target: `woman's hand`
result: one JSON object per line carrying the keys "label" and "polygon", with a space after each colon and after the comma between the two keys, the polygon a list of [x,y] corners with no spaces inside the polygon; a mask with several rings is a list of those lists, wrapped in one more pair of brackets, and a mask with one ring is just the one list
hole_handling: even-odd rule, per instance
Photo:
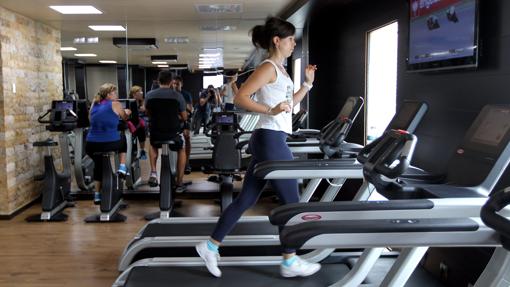
{"label": "woman's hand", "polygon": [[307,65],[305,68],[305,82],[310,85],[312,85],[314,80],[315,74],[316,69],[317,71],[317,66],[315,65]]}
{"label": "woman's hand", "polygon": [[124,109],[125,114],[128,116],[130,116],[132,112],[131,111],[130,109]]}
{"label": "woman's hand", "polygon": [[291,111],[291,107],[288,101],[284,101],[282,102],[270,109],[268,114],[273,115],[277,115],[281,113],[282,112],[289,112]]}

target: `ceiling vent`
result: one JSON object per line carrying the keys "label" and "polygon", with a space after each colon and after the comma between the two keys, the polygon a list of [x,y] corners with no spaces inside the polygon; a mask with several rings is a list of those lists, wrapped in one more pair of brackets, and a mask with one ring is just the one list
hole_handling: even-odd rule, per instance
{"label": "ceiling vent", "polygon": [[158,49],[158,47],[157,42],[155,38],[132,38],[114,37],[113,39],[113,43],[116,47],[121,48],[127,47],[132,50],[147,50]]}
{"label": "ceiling vent", "polygon": [[195,8],[198,14],[223,14],[242,13],[242,4],[195,4]]}
{"label": "ceiling vent", "polygon": [[169,61],[176,62],[177,60],[177,55],[154,55],[152,56],[151,57],[151,61]]}

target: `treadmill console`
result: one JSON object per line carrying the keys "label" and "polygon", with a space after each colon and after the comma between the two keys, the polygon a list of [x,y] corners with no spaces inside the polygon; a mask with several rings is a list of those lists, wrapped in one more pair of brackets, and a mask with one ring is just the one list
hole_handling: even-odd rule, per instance
{"label": "treadmill console", "polygon": [[341,120],[347,119],[351,119],[353,121],[356,117],[364,103],[364,101],[362,97],[349,97],[342,108],[337,118]]}
{"label": "treadmill console", "polygon": [[329,157],[337,157],[342,155],[341,146],[345,139],[356,117],[364,104],[363,98],[349,97],[339,113],[338,117],[327,125],[321,130],[320,143],[320,148],[323,153]]}
{"label": "treadmill console", "polygon": [[501,176],[503,171],[491,173],[498,160],[510,157],[510,152],[508,149],[510,142],[510,105],[488,105],[484,107],[468,130],[462,142],[457,148],[448,167],[448,176],[447,180],[463,186],[475,186],[479,185],[486,180],[492,181]]}
{"label": "treadmill console", "polygon": [[399,130],[405,130],[410,133],[414,133],[418,125],[428,109],[428,105],[423,102],[409,101],[405,101],[400,107],[397,112],[388,125],[387,130],[392,130],[390,129]]}
{"label": "treadmill console", "polygon": [[497,148],[502,148],[504,142],[508,142],[510,123],[510,109],[496,106],[487,106],[482,110],[481,115],[475,122],[472,127],[468,132],[467,136],[468,140],[467,143],[473,148],[478,148],[483,146],[485,151],[486,148],[492,149]]}

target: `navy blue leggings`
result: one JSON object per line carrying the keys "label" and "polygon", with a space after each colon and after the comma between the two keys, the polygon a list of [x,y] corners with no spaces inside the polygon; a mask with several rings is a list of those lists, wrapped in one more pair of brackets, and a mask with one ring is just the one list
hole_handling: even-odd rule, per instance
{"label": "navy blue leggings", "polygon": [[[211,236],[215,240],[221,242],[224,238],[233,228],[241,216],[246,210],[255,205],[262,192],[267,180],[255,177],[253,173],[254,167],[257,163],[270,160],[292,160],[293,156],[286,143],[287,134],[281,131],[277,131],[265,129],[257,129],[252,134],[249,145],[252,155],[252,159],[245,175],[242,190],[236,198],[223,212]],[[271,187],[275,190],[280,200],[281,204],[295,203],[299,201],[298,187],[297,180],[293,179],[279,179],[277,180],[270,180]],[[294,253],[295,249],[284,249],[283,253]]]}

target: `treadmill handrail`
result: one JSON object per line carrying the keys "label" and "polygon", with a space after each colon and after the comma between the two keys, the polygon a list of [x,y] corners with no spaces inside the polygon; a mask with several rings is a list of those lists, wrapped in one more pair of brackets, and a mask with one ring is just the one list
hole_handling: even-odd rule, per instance
{"label": "treadmill handrail", "polygon": [[421,232],[445,232],[474,231],[478,230],[480,224],[469,218],[454,218],[426,219],[404,218],[402,219],[364,220],[348,220],[307,222],[291,226],[285,227],[280,234],[280,240],[284,247],[300,249],[307,241],[316,236],[327,234],[368,233],[398,233]]}
{"label": "treadmill handrail", "polygon": [[[281,226],[286,225],[289,220],[295,216],[302,213],[326,212],[355,211],[370,211],[379,210],[383,211],[396,210],[434,209],[434,203],[430,200],[424,199],[422,200],[402,200],[380,201],[334,202],[313,202],[304,204],[302,203],[295,203],[283,205],[272,210],[269,216],[269,221],[274,225]],[[312,215],[310,220],[313,220]]]}
{"label": "treadmill handrail", "polygon": [[344,159],[328,159],[306,160],[285,160],[265,161],[255,165],[254,172],[254,176],[261,178],[265,178],[265,176],[274,171],[283,170],[306,170],[317,169],[318,171],[328,169],[328,170],[335,169],[348,168],[352,168],[356,161],[352,158],[346,158]]}
{"label": "treadmill handrail", "polygon": [[502,244],[507,250],[510,250],[510,220],[504,217],[497,213],[510,204],[510,188],[505,188],[507,189],[500,190],[491,195],[487,202],[482,206],[481,211],[481,218],[484,223],[495,230],[500,233]]}

